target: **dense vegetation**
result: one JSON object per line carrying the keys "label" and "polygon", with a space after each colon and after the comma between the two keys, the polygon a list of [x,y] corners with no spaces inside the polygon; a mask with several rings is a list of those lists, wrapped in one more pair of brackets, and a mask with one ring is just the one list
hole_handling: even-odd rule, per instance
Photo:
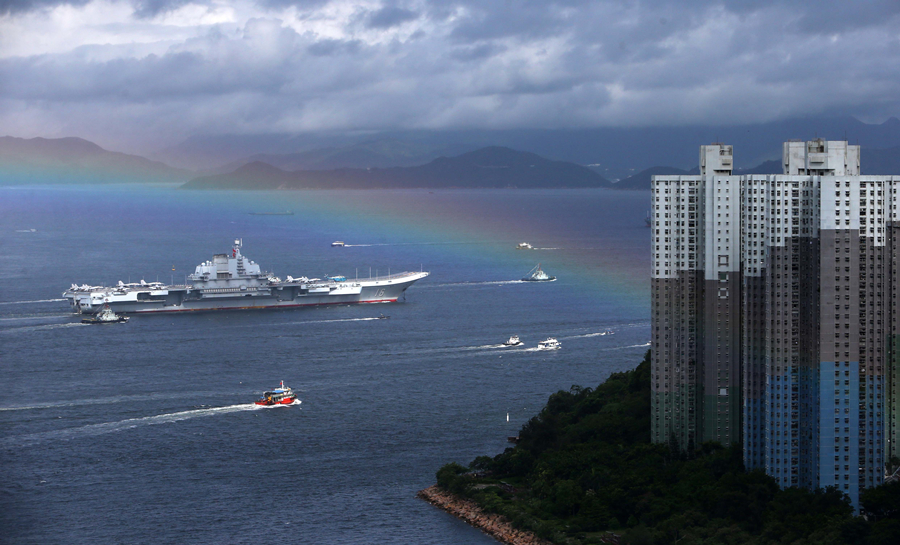
{"label": "dense vegetation", "polygon": [[545,408],[522,428],[517,445],[494,457],[478,457],[467,468],[452,462],[437,472],[438,486],[472,499],[488,511],[504,515],[518,527],[531,530],[556,543],[599,543],[611,531],[622,536],[621,543],[636,544],[771,544],[900,544],[900,482],[865,491],[860,498],[864,517],[856,517],[847,497],[836,489],[810,491],[793,488],[780,491],[774,480],[760,471],[747,472],[743,467],[740,448],[707,443],[689,457],[667,447],[650,443],[650,352],[634,371],[615,374],[595,389],[577,387],[551,395]]}

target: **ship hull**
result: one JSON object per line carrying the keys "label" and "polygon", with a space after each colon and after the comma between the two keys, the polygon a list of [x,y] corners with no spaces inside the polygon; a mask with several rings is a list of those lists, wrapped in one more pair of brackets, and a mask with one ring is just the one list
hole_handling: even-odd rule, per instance
{"label": "ship hull", "polygon": [[70,290],[64,293],[75,313],[89,314],[106,304],[117,314],[141,314],[269,309],[288,309],[302,307],[396,302],[413,283],[429,274],[427,273],[405,273],[380,280],[342,282],[316,286],[286,283],[271,285],[246,291],[239,290],[217,293],[224,290],[206,290],[185,286],[168,286],[151,290],[134,289],[120,292],[97,290],[87,292]]}
{"label": "ship hull", "polygon": [[267,402],[269,401],[256,401],[255,404],[257,405],[264,406],[285,405],[289,405],[294,403],[296,398],[292,397],[279,401]]}

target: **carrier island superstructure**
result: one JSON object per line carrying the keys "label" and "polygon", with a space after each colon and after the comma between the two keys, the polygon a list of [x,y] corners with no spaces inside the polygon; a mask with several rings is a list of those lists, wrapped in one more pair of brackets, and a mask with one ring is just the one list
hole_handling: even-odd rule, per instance
{"label": "carrier island superstructure", "polygon": [[429,272],[409,272],[363,279],[348,279],[343,276],[330,276],[323,279],[287,276],[285,281],[268,272],[263,272],[258,264],[241,254],[242,240],[236,239],[230,254],[215,254],[212,260],[200,264],[188,278],[187,285],[165,285],[159,282],[119,283],[114,287],[74,285],[62,294],[70,303],[75,313],[95,313],[106,304],[116,313],[152,313],[301,307],[317,305],[395,302],[414,282],[428,276]]}

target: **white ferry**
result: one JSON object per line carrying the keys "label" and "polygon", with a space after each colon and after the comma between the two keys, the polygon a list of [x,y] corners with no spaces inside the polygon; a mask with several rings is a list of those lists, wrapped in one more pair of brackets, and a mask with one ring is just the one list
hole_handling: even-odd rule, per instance
{"label": "white ferry", "polygon": [[540,341],[538,345],[538,349],[545,350],[551,350],[560,349],[561,345],[557,339],[551,337],[543,341]]}

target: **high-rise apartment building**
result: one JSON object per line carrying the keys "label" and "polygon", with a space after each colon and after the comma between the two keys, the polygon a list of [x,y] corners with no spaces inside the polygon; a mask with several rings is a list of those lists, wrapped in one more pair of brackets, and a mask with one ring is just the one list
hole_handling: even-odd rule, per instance
{"label": "high-rise apartment building", "polygon": [[885,459],[898,455],[897,381],[900,376],[900,210],[900,177],[860,175],[860,149],[840,141],[785,142],[782,175],[732,175],[732,146],[701,146],[699,176],[655,176],[652,185],[652,440],[690,449],[704,441],[741,442],[747,468],[762,468],[783,486],[839,487],[857,504],[859,489],[882,483]]}

